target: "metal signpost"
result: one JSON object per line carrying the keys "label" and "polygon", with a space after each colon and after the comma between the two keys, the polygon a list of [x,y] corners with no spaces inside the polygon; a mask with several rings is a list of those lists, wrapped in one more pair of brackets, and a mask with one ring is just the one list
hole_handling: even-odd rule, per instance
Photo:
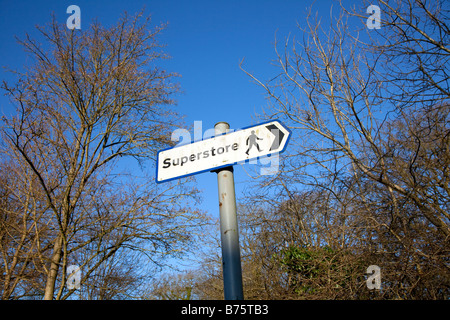
{"label": "metal signpost", "polygon": [[242,275],[240,257],[239,238],[233,170],[233,164],[266,156],[285,151],[291,132],[278,121],[274,120],[237,131],[229,133],[229,124],[221,121],[215,125],[215,137],[197,142],[163,150],[158,152],[156,182],[160,183],[203,172],[212,171],[217,173],[219,202],[222,258],[224,289],[225,300],[243,300]]}
{"label": "metal signpost", "polygon": [[[236,206],[234,178],[233,171],[233,166],[217,169],[219,203],[221,240],[222,256],[222,262],[224,289],[224,296],[226,300],[243,300],[242,274],[240,256],[239,237]],[[221,122],[215,125],[215,132],[217,136],[227,132],[229,128],[229,123]]]}

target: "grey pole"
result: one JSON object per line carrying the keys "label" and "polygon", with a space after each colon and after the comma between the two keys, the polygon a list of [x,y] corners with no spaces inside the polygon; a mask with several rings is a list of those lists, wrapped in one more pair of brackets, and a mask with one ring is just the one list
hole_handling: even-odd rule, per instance
{"label": "grey pole", "polygon": [[[233,166],[229,166],[217,170],[218,186],[220,221],[222,256],[223,277],[224,287],[224,296],[225,300],[244,300],[243,292],[242,276],[240,256],[239,237],[237,220],[236,205],[235,190],[233,172]],[[215,125],[215,135],[219,135],[228,131],[230,126],[225,122],[220,122]]]}

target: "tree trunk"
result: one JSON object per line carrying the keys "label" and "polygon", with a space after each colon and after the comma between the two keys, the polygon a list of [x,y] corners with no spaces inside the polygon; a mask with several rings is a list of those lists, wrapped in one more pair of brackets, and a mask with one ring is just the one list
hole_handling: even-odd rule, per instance
{"label": "tree trunk", "polygon": [[50,269],[48,275],[45,289],[44,300],[53,300],[54,293],[56,280],[58,273],[61,258],[62,246],[62,238],[60,234],[56,239],[53,251],[53,255],[51,260]]}

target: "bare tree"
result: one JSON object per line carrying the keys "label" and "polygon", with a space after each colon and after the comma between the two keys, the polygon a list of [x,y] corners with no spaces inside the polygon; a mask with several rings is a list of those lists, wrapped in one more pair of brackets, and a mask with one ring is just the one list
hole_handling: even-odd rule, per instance
{"label": "bare tree", "polygon": [[[367,30],[366,25],[366,2],[351,10],[341,10],[338,16],[332,15],[329,27],[325,29],[318,17],[309,12],[303,26],[299,24],[300,40],[288,38],[281,46],[278,41],[275,46],[280,73],[269,81],[259,80],[255,75],[243,70],[268,93],[270,104],[262,116],[266,118],[279,118],[285,121],[293,131],[289,152],[283,159],[278,174],[263,180],[259,186],[265,188],[255,196],[263,200],[281,202],[292,199],[292,195],[300,194],[311,188],[317,192],[321,189],[328,194],[341,195],[341,188],[347,188],[350,202],[337,211],[339,217],[348,217],[347,213],[358,216],[357,233],[348,233],[370,252],[377,247],[380,251],[378,264],[383,264],[390,290],[383,291],[384,298],[436,298],[445,296],[449,289],[448,275],[450,270],[445,262],[449,255],[450,218],[448,208],[448,170],[449,102],[448,61],[448,8],[445,1],[399,1],[389,2],[381,1],[382,23],[380,31]],[[311,229],[313,240],[327,234],[327,230]],[[361,29],[377,33],[364,36],[353,29]],[[354,15],[362,18],[359,25],[350,25]],[[435,291],[426,289],[428,283]],[[285,190],[281,199],[279,190]]]}
{"label": "bare tree", "polygon": [[8,299],[12,296],[20,297],[25,296],[34,296],[41,285],[43,280],[43,271],[41,263],[44,256],[49,254],[50,246],[46,240],[51,234],[40,204],[32,186],[38,182],[30,176],[17,174],[20,172],[19,166],[10,163],[1,165],[1,180],[0,184],[1,194],[0,217],[0,251],[2,259],[0,266],[3,276],[0,280],[2,291],[2,299]]}
{"label": "bare tree", "polygon": [[[120,167],[129,166],[134,158],[143,168],[154,160],[157,149],[171,145],[170,131],[181,119],[170,107],[177,86],[171,81],[174,76],[158,67],[158,60],[165,57],[156,39],[164,25],[150,30],[150,18],[143,19],[142,14],[130,18],[127,14],[113,27],[105,28],[97,23],[92,24],[89,29],[69,30],[54,20],[46,27],[38,27],[44,43],[29,37],[20,42],[34,62],[24,73],[19,73],[19,81],[12,86],[3,81],[2,87],[17,107],[17,117],[5,119],[2,134],[5,157],[21,167],[10,179],[22,178],[20,192],[14,201],[33,201],[36,207],[24,202],[21,208],[15,211],[17,221],[29,221],[29,226],[23,225],[21,237],[27,237],[28,230],[33,229],[33,236],[29,241],[35,249],[40,271],[45,275],[45,288],[41,288],[45,299],[66,299],[75,289],[68,290],[65,285],[67,278],[66,269],[71,263],[82,267],[82,285],[103,265],[123,250],[138,251],[157,264],[167,255],[179,254],[187,248],[183,245],[193,241],[197,230],[204,221],[204,215],[188,206],[197,200],[195,188],[183,182],[155,187],[152,177],[145,174],[138,178]],[[13,297],[9,280],[4,298]],[[24,248],[19,244],[15,249],[22,252]],[[35,228],[45,228],[45,234]]]}

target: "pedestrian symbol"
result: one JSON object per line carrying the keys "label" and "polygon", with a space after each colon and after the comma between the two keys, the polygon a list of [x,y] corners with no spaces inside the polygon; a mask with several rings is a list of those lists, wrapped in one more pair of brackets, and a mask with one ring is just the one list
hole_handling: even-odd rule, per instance
{"label": "pedestrian symbol", "polygon": [[[246,145],[249,145],[249,147],[246,152],[247,156],[249,153],[249,152],[253,145],[255,145],[257,149],[260,152],[264,150],[260,150],[258,143],[255,141],[259,140],[263,140],[262,138],[258,138],[256,135],[254,130],[252,130],[251,133],[251,135],[247,138]],[[250,146],[249,144],[250,141]]]}

